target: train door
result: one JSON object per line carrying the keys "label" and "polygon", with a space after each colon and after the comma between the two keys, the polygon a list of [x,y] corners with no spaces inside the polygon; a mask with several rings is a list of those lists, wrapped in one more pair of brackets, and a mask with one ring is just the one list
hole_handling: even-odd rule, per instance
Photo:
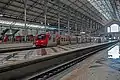
{"label": "train door", "polygon": [[56,46],[57,44],[57,42],[55,34],[51,34],[53,35],[47,35],[48,39],[48,43],[47,46]]}
{"label": "train door", "polygon": [[57,45],[60,45],[60,37],[62,37],[58,34],[56,34],[56,41]]}

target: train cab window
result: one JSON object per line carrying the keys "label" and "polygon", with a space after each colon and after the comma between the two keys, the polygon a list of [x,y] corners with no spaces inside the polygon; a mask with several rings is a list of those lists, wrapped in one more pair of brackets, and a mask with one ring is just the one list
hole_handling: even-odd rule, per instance
{"label": "train cab window", "polygon": [[64,42],[64,37],[63,40]]}
{"label": "train cab window", "polygon": [[73,40],[74,42],[74,37]]}
{"label": "train cab window", "polygon": [[2,37],[0,37],[0,40],[2,40]]}
{"label": "train cab window", "polygon": [[63,38],[61,38],[61,41],[63,41]]}
{"label": "train cab window", "polygon": [[64,41],[64,38],[62,38],[62,41]]}
{"label": "train cab window", "polygon": [[38,39],[45,39],[46,37],[46,35],[44,34],[40,34],[42,35],[38,35]]}
{"label": "train cab window", "polygon": [[65,37],[64,40],[65,42]]}

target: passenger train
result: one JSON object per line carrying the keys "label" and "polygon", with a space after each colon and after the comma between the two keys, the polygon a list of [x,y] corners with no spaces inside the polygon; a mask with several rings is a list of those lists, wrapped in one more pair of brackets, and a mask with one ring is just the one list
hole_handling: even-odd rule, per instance
{"label": "passenger train", "polygon": [[37,47],[44,47],[51,46],[62,45],[75,44],[79,43],[77,44],[84,43],[88,43],[92,42],[96,43],[100,43],[106,41],[101,37],[89,37],[75,36],[62,35],[58,35],[57,33],[57,35],[53,34],[52,35],[48,33],[44,33],[46,34],[39,34],[35,36],[34,45]]}

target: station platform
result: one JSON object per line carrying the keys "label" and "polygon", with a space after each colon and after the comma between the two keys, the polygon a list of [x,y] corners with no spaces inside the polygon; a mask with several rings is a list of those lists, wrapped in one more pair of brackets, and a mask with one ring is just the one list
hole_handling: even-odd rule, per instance
{"label": "station platform", "polygon": [[[70,51],[72,48],[72,50],[78,48],[90,47],[90,46],[99,44],[101,43],[85,43],[81,44],[77,44],[67,45],[61,46],[51,47],[43,48],[28,50],[22,51],[18,51],[5,53],[1,53],[0,56],[0,66],[10,65],[11,64],[15,64],[21,62],[23,62],[29,60],[33,60],[38,58],[45,57],[51,55],[55,55],[63,53],[61,52]],[[29,45],[31,44],[27,44],[25,45]]]}
{"label": "station platform", "polygon": [[[0,56],[0,79],[3,80],[9,80],[9,79],[13,80],[20,79],[20,78],[24,80],[46,80],[48,76],[53,74],[53,75],[60,71],[64,71],[70,68],[71,67],[67,68],[69,66],[73,67],[74,65],[78,63],[78,61],[86,59],[88,55],[89,56],[92,55],[92,54],[105,49],[111,46],[116,44],[119,41],[115,41],[111,42],[99,43],[94,43],[76,44],[68,45],[52,47],[43,48],[27,50],[23,51],[18,51],[6,53],[1,53]],[[58,80],[63,78],[61,78],[57,79],[56,77],[52,79],[49,80]],[[92,60],[88,60],[88,65],[91,61]],[[93,56],[92,59],[94,59]],[[73,68],[76,69],[76,67]],[[65,75],[64,73],[63,77]],[[58,76],[60,76],[59,74]],[[70,80],[69,78],[68,80]],[[77,60],[77,63],[76,62]]]}
{"label": "station platform", "polygon": [[99,52],[93,55],[79,63],[72,67],[67,70],[63,71],[60,75],[59,73],[55,78],[54,76],[54,80],[120,80],[120,43],[118,43],[118,44],[109,48]]}
{"label": "station platform", "polygon": [[33,46],[33,43],[31,42],[27,43],[17,43],[5,44],[0,44],[0,51],[2,49],[6,49],[19,47],[28,47]]}

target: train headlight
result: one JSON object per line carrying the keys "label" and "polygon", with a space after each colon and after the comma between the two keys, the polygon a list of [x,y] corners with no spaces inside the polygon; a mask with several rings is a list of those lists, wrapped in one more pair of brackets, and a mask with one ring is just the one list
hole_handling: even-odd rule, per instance
{"label": "train headlight", "polygon": [[40,41],[43,42],[45,41]]}
{"label": "train headlight", "polygon": [[36,42],[38,42],[37,40]]}

